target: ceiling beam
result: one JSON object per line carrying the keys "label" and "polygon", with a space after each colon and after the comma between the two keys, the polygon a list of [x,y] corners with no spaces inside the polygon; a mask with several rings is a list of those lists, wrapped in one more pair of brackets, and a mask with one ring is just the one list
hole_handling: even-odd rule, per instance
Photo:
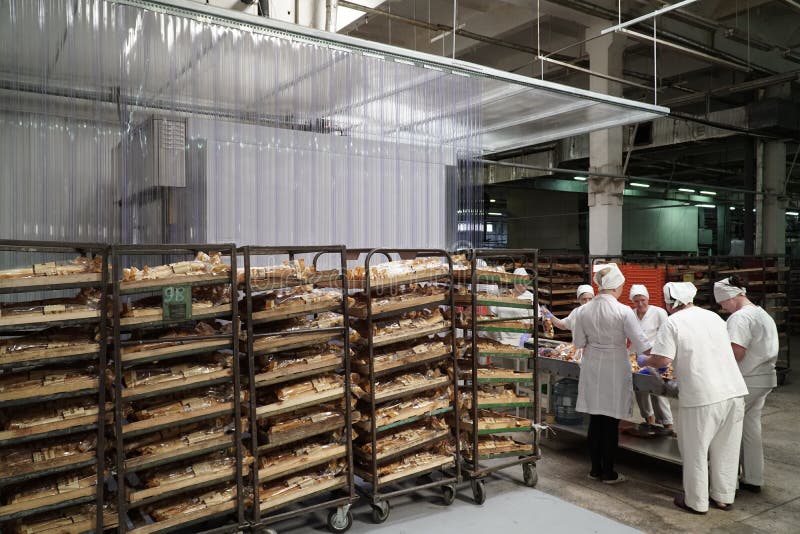
{"label": "ceiling beam", "polygon": [[[454,26],[436,23],[431,23],[421,20],[392,13],[382,10],[359,5],[346,0],[339,0],[337,5],[365,12],[372,15],[381,16],[414,26],[436,32],[451,33]],[[537,50],[536,48],[468,31],[462,28],[456,28],[455,34],[465,38],[497,46],[511,49],[529,54],[536,55],[540,53],[544,55],[549,53],[544,50]],[[562,61],[574,61],[576,57],[563,55],[554,55]]]}
{"label": "ceiling beam", "polygon": [[[725,61],[729,68],[735,64],[737,70],[742,70],[746,72],[755,71],[770,75],[775,73],[774,71],[753,65],[748,66],[747,62],[733,55],[669,31],[659,29],[658,34],[659,42],[680,52],[702,58],[709,62],[711,57],[721,61]],[[579,12],[603,18],[607,20],[618,20],[618,13],[614,10],[609,9],[584,0],[558,0],[559,4],[573,9]],[[640,26],[652,32],[653,25],[644,21]],[[627,18],[633,18],[631,14],[622,14]]]}
{"label": "ceiling beam", "polygon": [[665,101],[664,105],[671,107],[676,107],[701,102],[710,97],[722,97],[734,94],[758,89],[769,86],[798,81],[800,78],[800,69],[792,72],[757,79],[748,82],[744,82],[726,86],[695,94],[678,97]]}

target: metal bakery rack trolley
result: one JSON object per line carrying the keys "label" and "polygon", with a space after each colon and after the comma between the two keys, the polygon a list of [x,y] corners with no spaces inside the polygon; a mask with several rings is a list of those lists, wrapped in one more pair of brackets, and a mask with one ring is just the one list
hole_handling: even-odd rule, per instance
{"label": "metal bakery rack trolley", "polygon": [[[320,509],[332,509],[326,523],[332,532],[346,532],[352,524],[351,504],[355,501],[351,436],[350,330],[348,324],[348,308],[345,247],[341,246],[273,247],[246,246],[239,249],[245,266],[238,280],[244,295],[239,307],[244,329],[241,342],[246,364],[243,369],[250,402],[250,446],[255,458],[252,480],[253,502],[251,523],[258,528]],[[317,270],[319,261],[333,261],[334,269]]]}
{"label": "metal bakery rack trolley", "polygon": [[[548,307],[555,316],[562,319],[578,306],[576,299],[576,290],[579,285],[590,283],[591,276],[587,273],[587,259],[585,255],[567,254],[542,254],[538,256],[537,277],[539,304]],[[555,331],[555,339],[571,340],[571,332]],[[532,269],[535,267],[526,265]]]}
{"label": "metal bakery rack trolley", "polygon": [[106,324],[100,317],[107,304],[108,247],[98,244],[15,241],[1,240],[0,246],[0,355],[0,532],[28,532],[42,523],[62,518],[71,524],[74,532],[101,531],[116,525],[116,517],[103,508],[103,491],[106,453],[105,426],[108,417],[103,381],[106,359]]}
{"label": "metal bakery rack trolley", "polygon": [[209,524],[216,525],[215,532],[235,531],[243,524],[246,499],[242,477],[248,476],[252,459],[242,443],[242,401],[237,343],[238,315],[233,300],[236,284],[236,256],[233,244],[184,245],[121,245],[112,247],[113,299],[113,367],[117,500],[120,532],[146,534],[166,532]]}
{"label": "metal bakery rack trolley", "polygon": [[[367,414],[354,426],[358,435],[354,442],[356,472],[363,481],[360,489],[372,505],[374,522],[383,523],[390,514],[389,500],[398,496],[433,488],[441,488],[446,505],[454,502],[460,477],[456,448],[459,421],[455,416],[457,363],[455,359],[455,329],[453,321],[441,309],[453,310],[453,262],[445,250],[374,249],[370,250],[347,250],[351,260],[366,254],[363,264],[349,271],[349,288],[359,291],[353,295],[357,301],[351,308],[352,324],[362,337],[356,343],[354,369],[360,374],[362,390],[358,404]],[[373,265],[375,257],[384,257],[388,263]]]}
{"label": "metal bakery rack trolley", "polygon": [[[485,478],[489,473],[522,464],[524,483],[532,488],[538,482],[536,462],[540,457],[538,435],[534,426],[539,419],[539,390],[537,361],[534,357],[538,343],[536,310],[538,306],[536,269],[526,276],[509,273],[503,265],[508,261],[512,266],[537,265],[537,250],[473,249],[466,252],[466,268],[455,271],[455,279],[466,288],[456,298],[456,303],[465,306],[465,315],[459,325],[463,330],[469,366],[462,374],[463,407],[459,416],[466,438],[461,448],[464,474],[470,478],[475,503],[481,504],[486,500]],[[486,335],[492,333],[528,334],[530,348],[508,345],[489,339]],[[489,318],[478,313],[486,313],[487,307],[524,310],[517,318]],[[523,300],[499,289],[512,287],[516,284],[525,285],[533,294],[530,300]],[[492,367],[482,362],[493,359],[514,362],[514,367]],[[528,411],[527,417],[509,414],[504,410]],[[529,441],[518,441],[513,438],[522,434],[529,436]],[[483,268],[479,259],[487,263]],[[493,285],[499,291],[491,291]]]}

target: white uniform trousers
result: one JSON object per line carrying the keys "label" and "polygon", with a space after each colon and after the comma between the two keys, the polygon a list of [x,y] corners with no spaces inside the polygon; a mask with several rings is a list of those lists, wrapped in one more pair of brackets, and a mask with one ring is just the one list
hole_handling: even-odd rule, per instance
{"label": "white uniform trousers", "polygon": [[654,416],[656,423],[663,425],[673,425],[673,418],[668,398],[666,397],[655,395],[645,392],[637,391],[635,393],[641,416],[646,420],[650,416]]}
{"label": "white uniform trousers", "polygon": [[741,466],[741,481],[745,483],[760,486],[764,485],[764,462],[762,436],[762,426],[761,422],[762,412],[766,398],[773,388],[758,388],[750,386],[748,395],[744,397],[745,411],[742,434],[740,462]]}
{"label": "white uniform trousers", "polygon": [[744,413],[744,401],[741,396],[710,405],[695,407],[681,408],[677,423],[678,443],[681,451],[683,466],[683,482],[686,505],[698,511],[708,511],[709,496],[717,502],[726,504],[734,502],[738,473],[738,463]]}

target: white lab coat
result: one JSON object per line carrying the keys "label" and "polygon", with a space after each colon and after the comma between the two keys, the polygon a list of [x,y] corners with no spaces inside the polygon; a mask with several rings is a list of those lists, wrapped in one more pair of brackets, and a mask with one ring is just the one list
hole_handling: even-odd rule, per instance
{"label": "white lab coat", "polygon": [[[678,442],[683,462],[683,480],[686,504],[697,511],[707,511],[709,494],[716,501],[727,504],[734,501],[738,467],[739,444],[741,440],[744,405],[743,397],[748,392],[735,361],[725,323],[716,313],[698,307],[692,306],[672,314],[660,329],[651,353],[673,359],[674,374],[680,385],[679,404],[681,411],[677,424]],[[709,466],[711,470],[709,493]]]}
{"label": "white lab coat", "polygon": [[576,411],[622,419],[631,416],[633,394],[632,375],[626,342],[629,338],[636,353],[648,350],[651,346],[644,334],[632,309],[618,302],[611,294],[600,294],[590,302],[582,306],[574,325],[573,334],[573,342],[577,348],[583,348]]}
{"label": "white lab coat", "polygon": [[571,331],[574,330],[574,325],[577,318],[578,310],[582,308],[582,305],[575,308],[562,320],[566,328]]}
{"label": "white lab coat", "polygon": [[728,319],[726,325],[732,342],[747,349],[745,358],[738,363],[749,392],[744,401],[745,407],[740,458],[741,472],[741,480],[746,483],[760,486],[764,485],[764,465],[761,418],[766,398],[777,383],[775,368],[779,350],[779,337],[774,320],[760,307],[748,304],[732,314]]}
{"label": "white lab coat", "polygon": [[[656,422],[665,425],[669,425],[673,424],[673,419],[669,400],[665,397],[640,391],[636,393],[636,398],[640,411],[641,416],[646,419],[651,416],[655,416]],[[668,315],[665,310],[657,306],[649,305],[645,315],[640,319],[634,310],[634,312],[647,339],[652,343],[654,342],[659,329],[662,324],[667,321]]]}
{"label": "white lab coat", "polygon": [[[527,318],[533,319],[533,309],[513,308],[497,306],[490,306],[488,310],[490,314],[494,315],[498,318],[512,319]],[[509,332],[490,332],[492,338],[502,343],[518,347],[521,345],[524,334]],[[534,294],[527,290],[517,297],[518,300],[527,301],[532,303]]]}

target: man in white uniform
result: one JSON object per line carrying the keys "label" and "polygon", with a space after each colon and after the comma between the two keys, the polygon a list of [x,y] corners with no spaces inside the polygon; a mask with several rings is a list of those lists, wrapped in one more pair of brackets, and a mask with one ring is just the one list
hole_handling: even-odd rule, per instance
{"label": "man in white uniform", "polygon": [[679,384],[679,402],[680,412],[677,423],[678,443],[682,454],[684,495],[675,496],[674,504],[689,513],[705,514],[710,504],[722,510],[730,509],[735,497],[739,450],[744,412],[744,397],[748,392],[735,361],[724,321],[715,313],[692,305],[697,288],[689,282],[672,282],[664,285],[664,295],[670,317],[660,329],[646,365],[659,368],[672,362],[675,376]]}
{"label": "man in white uniform", "polygon": [[[667,435],[672,435],[673,419],[669,402],[666,397],[638,391],[635,393],[641,416],[646,420],[644,431],[651,433],[661,433]],[[668,315],[665,310],[657,306],[649,305],[649,292],[645,286],[640,284],[632,284],[629,294],[629,298],[633,303],[633,309],[648,340],[653,344],[660,326],[667,321]],[[654,427],[657,422],[662,427]]]}
{"label": "man in white uniform", "polygon": [[573,330],[578,311],[583,306],[592,300],[595,295],[593,287],[587,284],[577,287],[576,295],[579,306],[575,308],[563,319],[556,318],[550,311],[545,308],[544,311],[544,316],[551,319],[553,325],[561,330]]}
{"label": "man in white uniform", "polygon": [[580,308],[573,330],[573,344],[583,352],[580,368],[576,411],[590,414],[588,440],[592,464],[589,478],[609,484],[614,484],[625,481],[626,477],[616,472],[614,467],[619,435],[619,420],[631,416],[633,395],[632,374],[626,345],[628,338],[637,353],[649,351],[651,347],[631,309],[618,301],[625,279],[615,263],[600,265],[594,277],[600,292],[591,302]]}
{"label": "man in white uniform", "polygon": [[779,350],[779,339],[776,324],[770,315],[760,307],[753,304],[746,296],[746,288],[735,276],[715,283],[714,288],[715,299],[725,311],[731,314],[726,323],[729,335],[731,339],[733,352],[749,392],[744,400],[745,406],[740,460],[741,468],[739,487],[755,493],[759,493],[764,482],[764,464],[761,423],[762,412],[766,398],[777,384],[777,378],[775,368]]}

